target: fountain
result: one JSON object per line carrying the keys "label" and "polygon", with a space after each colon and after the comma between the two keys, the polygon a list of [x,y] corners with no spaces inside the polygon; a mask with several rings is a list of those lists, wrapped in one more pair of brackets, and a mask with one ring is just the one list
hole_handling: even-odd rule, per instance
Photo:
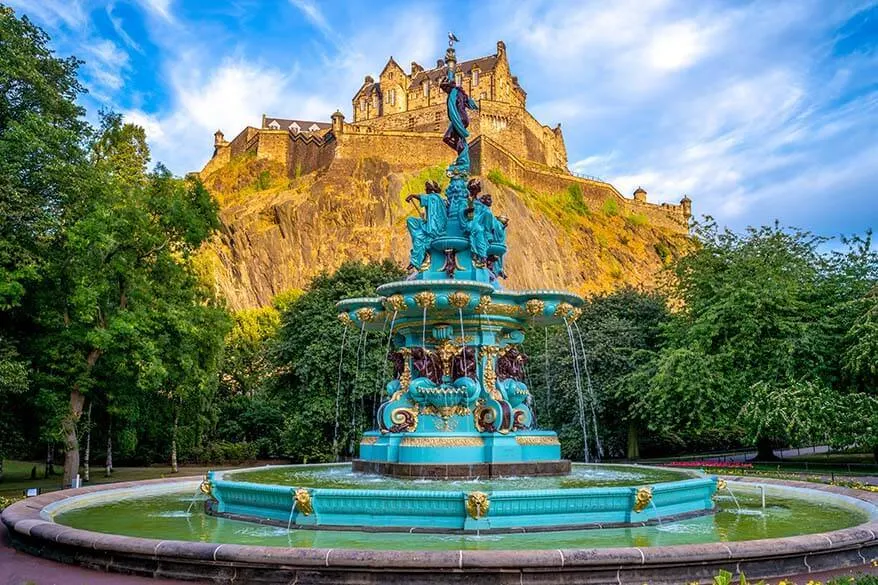
{"label": "fountain", "polygon": [[[343,300],[337,304],[345,342],[358,335],[355,359],[361,361],[360,345],[370,332],[390,331],[388,378],[375,418],[376,430],[364,433],[353,463],[280,466],[211,472],[204,481],[186,479],[133,482],[48,493],[8,507],[1,515],[13,546],[35,554],[112,571],[220,582],[302,583],[521,582],[621,583],[710,581],[720,568],[758,578],[865,564],[878,554],[878,496],[841,488],[767,479],[726,481],[698,472],[630,465],[574,464],[561,458],[561,446],[554,431],[537,430],[521,344],[528,328],[565,325],[575,369],[588,367],[577,320],[583,300],[575,294],[553,290],[510,291],[502,288],[508,221],[493,214],[491,198],[470,175],[466,110],[476,106],[454,82],[455,50],[451,41],[446,55],[449,128],[444,140],[456,152],[444,194],[432,181],[415,197],[420,213],[406,222],[412,239],[409,279],[379,286],[375,297]],[[586,392],[578,384],[578,408],[569,418],[578,419],[586,436],[590,422],[597,454],[601,454],[591,382],[586,379]],[[333,443],[338,450],[338,423],[342,379],[338,379]],[[717,495],[718,483],[734,499],[734,511]],[[207,496],[204,507],[194,505],[199,492]],[[551,401],[551,380],[547,380],[547,403]]]}

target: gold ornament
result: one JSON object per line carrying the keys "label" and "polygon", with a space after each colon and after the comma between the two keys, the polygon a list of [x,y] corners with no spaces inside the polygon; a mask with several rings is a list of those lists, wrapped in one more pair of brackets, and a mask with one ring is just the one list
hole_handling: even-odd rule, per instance
{"label": "gold ornament", "polygon": [[520,307],[516,305],[502,304],[495,304],[491,305],[490,313],[495,314],[509,316],[514,317],[519,315],[521,311]]}
{"label": "gold ornament", "polygon": [[494,360],[500,349],[495,346],[484,346],[480,349],[485,357],[485,364],[483,370],[483,386],[494,400],[498,401],[502,401],[502,396],[496,388],[496,383],[497,377],[494,368]]}
{"label": "gold ornament", "polygon": [[450,339],[444,339],[436,345],[436,353],[442,362],[443,372],[451,373],[451,362],[453,358],[459,351],[456,345]]}
{"label": "gold ornament", "polygon": [[350,316],[347,312],[343,312],[338,314],[338,319],[340,323],[346,327],[351,326],[353,322]]}
{"label": "gold ornament", "polygon": [[384,305],[387,310],[391,310],[397,312],[405,311],[407,309],[407,305],[403,296],[399,294],[395,294],[385,299]]}
{"label": "gold ornament", "polygon": [[570,317],[574,309],[571,304],[564,302],[559,303],[554,312],[554,316],[559,317],[566,318]]}
{"label": "gold ornament", "polygon": [[488,432],[492,431],[494,423],[496,419],[496,413],[493,408],[484,405],[484,401],[479,400],[476,408],[473,413],[476,429],[480,432]]}
{"label": "gold ornament", "polygon": [[377,443],[378,439],[378,437],[374,436],[368,436],[370,437],[365,437],[361,440],[360,444],[363,445],[372,445]]}
{"label": "gold ornament", "polygon": [[547,446],[560,445],[559,439],[555,436],[532,436],[525,435],[516,437],[516,443],[523,446],[533,445],[534,446]]}
{"label": "gold ornament", "polygon": [[436,295],[431,291],[423,291],[418,293],[414,297],[416,303],[421,309],[425,309],[434,307],[436,302]]}
{"label": "gold ornament", "polygon": [[469,304],[470,300],[470,295],[462,291],[457,291],[448,295],[449,304],[453,307],[460,309],[465,307]]}
{"label": "gold ornament", "polygon": [[485,313],[488,307],[492,302],[492,297],[489,295],[481,295],[479,301],[475,308],[475,313]]}
{"label": "gold ornament", "polygon": [[212,486],[210,480],[206,479],[201,482],[199,487],[200,491],[204,494],[210,497],[213,497],[212,492]]}
{"label": "gold ornament", "polygon": [[725,480],[721,478],[717,480],[717,486],[716,484],[717,491],[726,490],[727,488],[727,484]]}
{"label": "gold ornament", "polygon": [[652,499],[652,489],[649,487],[642,487],[637,490],[635,497],[635,502],[632,510],[637,513],[642,512],[650,503]]}
{"label": "gold ornament", "polygon": [[569,320],[574,322],[578,320],[582,315],[582,309],[578,307],[575,307],[571,312],[569,318]]}
{"label": "gold ornament", "polygon": [[374,308],[370,307],[362,307],[356,311],[356,315],[361,322],[370,322],[374,320],[376,315]]}
{"label": "gold ornament", "polygon": [[480,437],[413,437],[409,436],[402,439],[399,446],[406,447],[480,447],[484,446],[484,440]]}
{"label": "gold ornament", "polygon": [[310,515],[313,511],[313,509],[310,492],[304,488],[295,489],[294,495],[295,499],[295,507],[298,511],[306,516]]}
{"label": "gold ornament", "polygon": [[525,309],[528,314],[533,317],[537,316],[542,314],[544,310],[544,302],[539,299],[529,299],[525,304]]}
{"label": "gold ornament", "polygon": [[403,348],[398,351],[403,354],[403,371],[400,376],[399,380],[401,389],[394,393],[390,400],[394,401],[399,399],[408,392],[412,378],[410,361],[411,349],[409,348]]}
{"label": "gold ornament", "polygon": [[466,502],[466,510],[470,517],[477,520],[488,514],[490,503],[488,494],[478,491],[469,492]]}

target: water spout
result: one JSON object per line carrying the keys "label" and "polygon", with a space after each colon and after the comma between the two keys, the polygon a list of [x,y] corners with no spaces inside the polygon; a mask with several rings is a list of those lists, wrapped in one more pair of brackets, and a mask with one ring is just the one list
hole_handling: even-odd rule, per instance
{"label": "water spout", "polygon": [[[349,397],[349,403],[351,415],[351,430],[349,442],[349,452],[353,455],[357,432],[356,431],[357,421],[356,396],[359,386],[360,371],[362,363],[365,359],[366,343],[367,333],[365,329],[365,322],[361,322],[361,326],[360,335],[358,341],[356,355],[356,367],[354,384]],[[364,408],[361,396],[361,410]]]}
{"label": "water spout", "polygon": [[425,351],[426,335],[426,327],[427,307],[424,305],[422,315],[422,335],[421,342],[422,342],[421,346]]}
{"label": "water spout", "polygon": [[333,441],[333,452],[335,453],[336,461],[339,461],[338,439],[340,410],[341,386],[344,350],[346,343],[348,327],[345,326],[340,350],[338,372],[337,389],[335,405],[335,419]]}
{"label": "water spout", "polygon": [[603,457],[603,451],[597,422],[596,409],[597,398],[593,388],[588,367],[587,356],[584,346],[582,333],[576,321],[573,322],[578,335],[580,346],[582,352],[583,366],[586,376],[587,387],[592,418],[593,427],[598,458]]}
{"label": "water spout", "polygon": [[468,367],[466,355],[466,340],[463,319],[462,312],[462,308],[458,307],[461,341],[461,347],[463,363],[463,370],[465,374],[468,370]]}
{"label": "water spout", "polygon": [[546,412],[550,414],[551,404],[551,389],[550,377],[549,344],[549,332],[548,327],[544,327],[545,334],[544,357],[544,377],[546,389]]}
{"label": "water spout", "polygon": [[290,492],[293,493],[292,502],[289,515],[288,520],[287,530],[290,531],[296,505],[295,492],[293,491]]}
{"label": "water spout", "polygon": [[[193,507],[198,496],[198,495],[201,491],[201,485],[199,485],[196,489],[196,490],[192,497],[189,505],[187,509],[187,514],[190,514]],[[206,476],[205,479],[206,481]]]}
{"label": "water spout", "polygon": [[655,503],[654,499],[650,499],[650,505],[653,509],[655,513],[659,526],[662,526],[662,520],[657,507]]}
{"label": "water spout", "polygon": [[[728,484],[727,485],[726,483],[725,488],[728,492],[732,498],[735,504],[738,511],[742,510],[741,509],[739,502],[731,488]],[[763,506],[764,508],[764,503]]]}
{"label": "water spout", "polygon": [[[390,325],[386,347],[384,355],[379,356],[379,364],[383,361],[383,376],[376,376],[376,385],[373,398],[373,429],[377,429],[377,415],[378,407],[381,401],[381,380],[387,378],[388,356],[390,351],[393,334],[393,330],[398,313],[395,309],[390,320]],[[385,319],[385,325],[388,323]]]}
{"label": "water spout", "polygon": [[579,363],[577,351],[569,321],[565,317],[564,321],[567,332],[574,372],[574,379],[579,410],[579,416],[581,429],[583,434],[584,456],[584,462],[589,463],[590,459],[588,443],[588,432],[586,420],[584,400],[581,382],[581,376],[579,368]]}

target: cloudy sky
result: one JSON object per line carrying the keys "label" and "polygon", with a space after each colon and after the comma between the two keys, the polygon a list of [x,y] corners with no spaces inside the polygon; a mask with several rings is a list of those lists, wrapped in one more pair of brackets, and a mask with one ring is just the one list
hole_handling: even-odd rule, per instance
{"label": "cloudy sky", "polygon": [[93,118],[100,107],[115,109],[146,128],[155,157],[177,173],[200,169],[212,152],[212,133],[220,127],[230,139],[246,125],[259,125],[262,114],[327,121],[337,107],[350,118],[351,98],[367,73],[377,76],[391,54],[403,66],[414,60],[427,66],[443,55],[446,32],[453,29],[461,41],[457,51],[461,59],[494,53],[498,38],[506,41],[511,65],[528,94],[528,107],[544,124],[562,123],[572,170],[610,180],[625,194],[642,184],[654,201],[675,201],[688,193],[698,214],[709,214],[734,228],[778,220],[826,235],[860,232],[878,224],[878,2],[833,0],[693,1],[686,0],[540,1],[292,0],[4,0],[47,30],[59,55],[74,54],[85,62],[80,73],[89,93],[82,101]]}

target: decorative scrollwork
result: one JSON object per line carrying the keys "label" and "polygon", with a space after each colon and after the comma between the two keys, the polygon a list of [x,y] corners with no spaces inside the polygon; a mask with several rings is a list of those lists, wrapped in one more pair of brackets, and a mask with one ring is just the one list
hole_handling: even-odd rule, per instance
{"label": "decorative scrollwork", "polygon": [[407,436],[400,442],[400,446],[405,447],[480,447],[484,446],[484,440],[480,437],[425,437]]}
{"label": "decorative scrollwork", "polygon": [[367,436],[369,437],[364,437],[360,442],[361,445],[372,445],[377,443],[378,439],[378,437],[374,436]]}
{"label": "decorative scrollwork", "polygon": [[537,316],[542,315],[545,307],[545,305],[543,301],[539,299],[529,299],[525,304],[525,309],[528,315],[533,317]]}
{"label": "decorative scrollwork", "polygon": [[478,491],[473,491],[468,494],[466,502],[466,508],[468,515],[472,518],[477,520],[488,514],[490,503],[488,494]]}
{"label": "decorative scrollwork", "polygon": [[306,516],[310,515],[313,511],[313,507],[310,492],[304,488],[300,488],[294,490],[295,507],[299,512]]}
{"label": "decorative scrollwork", "polygon": [[532,436],[524,435],[522,436],[517,436],[516,439],[517,444],[524,446],[555,446],[560,445],[560,442],[556,435],[544,435]]}
{"label": "decorative scrollwork", "polygon": [[469,304],[470,300],[470,295],[462,291],[457,291],[448,295],[448,299],[449,303],[452,307],[459,308],[465,308]]}
{"label": "decorative scrollwork", "polygon": [[400,385],[400,389],[392,396],[391,400],[398,400],[409,391],[410,384],[412,379],[411,365],[410,360],[411,352],[411,348],[403,348],[399,350],[403,357],[403,370],[399,379]]}
{"label": "decorative scrollwork", "polygon": [[436,294],[431,291],[422,291],[413,296],[416,302],[416,303],[421,309],[425,309],[434,307],[436,303]]}
{"label": "decorative scrollwork", "polygon": [[442,363],[442,371],[450,375],[451,371],[451,362],[453,358],[459,351],[458,347],[449,339],[443,339],[436,347],[436,353],[439,357]]}
{"label": "decorative scrollwork", "polygon": [[387,310],[391,310],[397,312],[405,311],[407,309],[407,305],[403,296],[399,294],[395,294],[385,299],[384,305]]}
{"label": "decorative scrollwork", "polygon": [[412,432],[416,431],[418,424],[418,410],[410,408],[397,408],[391,412],[391,421],[395,424],[389,429],[391,433],[408,432]]}
{"label": "decorative scrollwork", "polygon": [[496,432],[497,430],[495,423],[496,421],[496,414],[493,408],[487,406],[481,401],[473,412],[476,429],[480,432]]}
{"label": "decorative scrollwork", "polygon": [[635,503],[634,501],[633,511],[638,513],[643,511],[649,505],[652,500],[652,489],[649,487],[640,487],[635,494]]}

